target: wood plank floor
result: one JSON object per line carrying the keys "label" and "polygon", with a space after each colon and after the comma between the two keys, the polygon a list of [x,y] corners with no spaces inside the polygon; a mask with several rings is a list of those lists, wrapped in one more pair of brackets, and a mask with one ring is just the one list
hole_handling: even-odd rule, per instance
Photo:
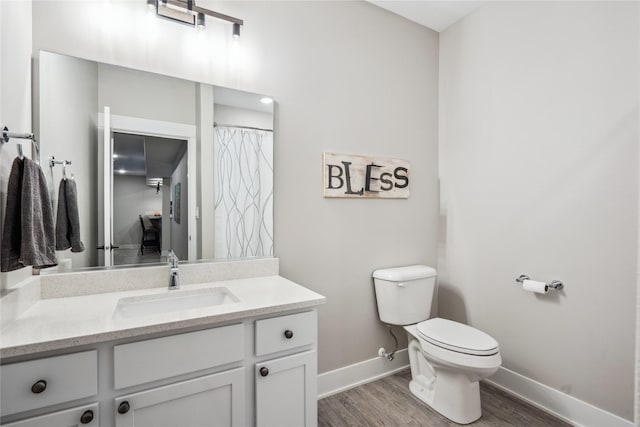
{"label": "wood plank floor", "polygon": [[152,248],[145,248],[144,254],[140,254],[139,248],[132,249],[130,248],[121,248],[114,251],[114,265],[129,265],[138,264],[159,263],[164,261],[160,253]]}
{"label": "wood plank floor", "polygon": [[[446,427],[458,425],[437,413],[412,395],[408,386],[411,377],[409,369],[390,376],[320,400],[318,404],[318,427],[362,426],[421,426]],[[481,383],[482,418],[470,425],[475,427],[518,426],[540,426],[549,427],[570,425],[488,384]]]}

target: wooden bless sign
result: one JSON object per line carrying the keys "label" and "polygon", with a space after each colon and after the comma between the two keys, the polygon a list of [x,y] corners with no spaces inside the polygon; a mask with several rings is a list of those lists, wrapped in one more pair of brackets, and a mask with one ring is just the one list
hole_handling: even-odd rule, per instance
{"label": "wooden bless sign", "polygon": [[357,155],[341,154],[325,152],[323,156],[323,179],[324,197],[339,198],[409,198],[409,161],[396,159],[383,159]]}

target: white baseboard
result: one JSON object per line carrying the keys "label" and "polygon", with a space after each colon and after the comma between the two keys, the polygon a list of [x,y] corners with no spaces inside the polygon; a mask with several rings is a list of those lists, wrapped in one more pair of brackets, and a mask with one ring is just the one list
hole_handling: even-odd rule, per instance
{"label": "white baseboard", "polygon": [[636,424],[632,422],[594,406],[508,369],[502,367],[491,378],[485,381],[567,422],[576,426],[593,427],[605,426],[610,427],[632,427]]}
{"label": "white baseboard", "polygon": [[318,399],[324,398],[355,387],[363,384],[368,383],[392,374],[409,366],[409,362],[407,349],[403,349],[396,352],[394,360],[390,362],[385,358],[381,357],[377,357],[360,362],[318,375]]}

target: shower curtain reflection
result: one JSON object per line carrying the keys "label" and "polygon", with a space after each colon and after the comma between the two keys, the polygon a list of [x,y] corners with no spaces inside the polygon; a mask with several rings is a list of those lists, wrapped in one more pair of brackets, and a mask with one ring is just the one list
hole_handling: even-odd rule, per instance
{"label": "shower curtain reflection", "polygon": [[273,256],[273,135],[272,131],[226,126],[217,126],[214,148],[215,164],[215,258],[231,258],[257,256]]}

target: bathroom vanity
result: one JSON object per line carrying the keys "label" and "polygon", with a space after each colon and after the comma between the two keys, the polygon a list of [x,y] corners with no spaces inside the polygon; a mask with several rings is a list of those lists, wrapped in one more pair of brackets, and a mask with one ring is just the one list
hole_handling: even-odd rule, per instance
{"label": "bathroom vanity", "polygon": [[[279,276],[274,275],[185,285],[179,290],[155,288],[39,299],[10,322],[3,324],[0,352],[3,364],[0,368],[2,425],[7,427],[66,426],[315,426],[317,422],[317,308],[326,298]],[[51,291],[41,287],[39,295],[46,295]]]}

